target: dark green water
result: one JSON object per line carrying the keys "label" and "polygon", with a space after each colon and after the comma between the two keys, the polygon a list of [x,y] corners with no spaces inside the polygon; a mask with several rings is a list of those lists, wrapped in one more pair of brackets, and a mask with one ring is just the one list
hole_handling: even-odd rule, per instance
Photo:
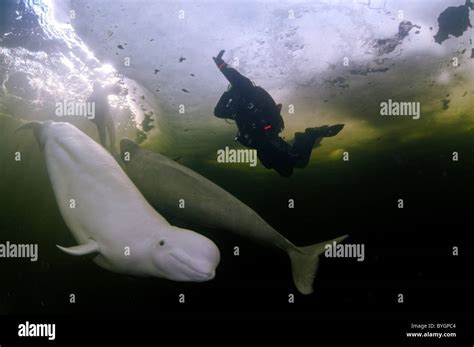
{"label": "dark green water", "polygon": [[[403,144],[387,138],[350,149],[350,161],[318,160],[316,149],[311,166],[289,179],[281,178],[273,172],[239,168],[232,170],[194,161],[192,168],[223,187],[253,208],[267,221],[296,244],[306,245],[348,233],[352,242],[365,242],[369,248],[367,261],[363,265],[347,260],[323,260],[315,285],[316,291],[313,296],[298,299],[299,305],[284,309],[303,310],[337,310],[359,307],[369,310],[384,309],[386,291],[374,290],[385,282],[397,280],[399,285],[417,278],[419,272],[403,259],[394,267],[393,262],[383,262],[384,257],[393,253],[399,257],[434,252],[433,264],[447,262],[441,251],[452,243],[467,237],[462,231],[473,223],[471,206],[474,194],[472,179],[474,172],[474,132],[470,130],[455,131],[461,127],[453,125],[433,132],[433,136]],[[1,115],[0,177],[1,239],[17,243],[39,243],[39,261],[35,263],[28,260],[6,259],[0,263],[3,278],[1,290],[2,310],[8,312],[117,312],[121,313],[192,310],[282,310],[276,303],[294,291],[287,256],[235,236],[207,230],[197,230],[214,239],[221,249],[223,259],[214,281],[202,284],[178,283],[156,279],[140,279],[111,273],[98,267],[89,259],[71,257],[59,251],[54,245],[73,245],[74,241],[58,211],[42,156],[32,135],[26,132],[13,134],[19,122]],[[461,266],[454,272],[447,271],[443,274],[454,280],[464,280]],[[441,270],[431,273],[428,266],[424,271],[425,280],[439,280]],[[187,306],[177,304],[178,293],[187,293]],[[406,209],[398,210],[395,205],[400,197],[405,200]],[[235,245],[241,246],[241,257],[234,257],[232,252]],[[451,158],[453,150],[459,152],[460,160],[454,163]],[[22,162],[13,161],[15,151],[21,151]],[[76,294],[77,304],[68,304],[70,293]],[[295,209],[287,209],[289,198],[295,199]],[[435,229],[444,228],[439,234]]]}

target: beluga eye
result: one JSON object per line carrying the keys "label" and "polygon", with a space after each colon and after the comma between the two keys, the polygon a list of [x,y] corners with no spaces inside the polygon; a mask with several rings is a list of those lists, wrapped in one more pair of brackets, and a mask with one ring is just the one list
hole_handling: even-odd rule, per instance
{"label": "beluga eye", "polygon": [[166,245],[165,244],[165,242],[166,241],[163,240],[159,241],[159,245],[162,246]]}

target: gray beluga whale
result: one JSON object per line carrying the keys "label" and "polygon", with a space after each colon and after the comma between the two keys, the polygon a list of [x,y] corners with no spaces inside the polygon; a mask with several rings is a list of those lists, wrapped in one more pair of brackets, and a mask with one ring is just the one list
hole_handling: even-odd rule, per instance
{"label": "gray beluga whale", "polygon": [[220,260],[220,253],[217,247],[212,241],[197,233],[170,225],[145,199],[111,155],[105,149],[76,127],[68,123],[47,121],[43,123],[35,122],[28,123],[17,129],[32,129],[45,157],[48,172],[58,206],[63,218],[79,245],[67,248],[58,246],[62,251],[75,256],[94,254],[94,260],[99,266],[114,272],[138,276],[159,277],[177,281],[191,281],[200,282],[212,279]]}
{"label": "gray beluga whale", "polygon": [[[297,247],[267,223],[253,210],[228,192],[196,172],[160,154],[143,149],[131,140],[122,139],[120,143],[122,158],[125,163],[125,170],[131,179],[149,202],[167,218],[177,218],[195,224],[235,233],[281,250],[288,254],[291,260],[293,280],[298,290],[303,294],[311,294],[313,290],[313,283],[319,263],[319,255],[325,252],[325,244],[330,244],[334,241],[339,242],[345,239],[347,235],[328,241],[304,247]],[[180,208],[180,202],[184,202],[184,208]]]}

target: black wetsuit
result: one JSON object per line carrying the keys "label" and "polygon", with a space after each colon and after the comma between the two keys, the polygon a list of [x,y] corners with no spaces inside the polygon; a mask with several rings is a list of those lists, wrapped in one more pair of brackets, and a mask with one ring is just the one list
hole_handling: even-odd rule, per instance
{"label": "black wetsuit", "polygon": [[263,88],[256,86],[247,78],[223,62],[218,67],[230,83],[232,87],[222,95],[215,108],[214,115],[219,118],[235,120],[239,130],[237,140],[244,146],[256,149],[259,160],[266,168],[273,168],[281,175],[287,177],[292,175],[294,167],[302,168],[308,164],[312,149],[318,137],[314,134],[297,134],[293,147],[278,136],[283,129],[284,125],[280,112],[281,105],[277,105],[271,96]]}

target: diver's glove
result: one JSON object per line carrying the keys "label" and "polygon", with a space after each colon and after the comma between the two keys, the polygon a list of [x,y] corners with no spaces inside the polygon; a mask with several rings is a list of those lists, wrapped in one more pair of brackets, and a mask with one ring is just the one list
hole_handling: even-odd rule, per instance
{"label": "diver's glove", "polygon": [[217,56],[218,57],[213,57],[213,59],[217,66],[220,70],[227,65],[223,59],[222,58],[222,57],[225,52],[225,50],[221,50]]}

